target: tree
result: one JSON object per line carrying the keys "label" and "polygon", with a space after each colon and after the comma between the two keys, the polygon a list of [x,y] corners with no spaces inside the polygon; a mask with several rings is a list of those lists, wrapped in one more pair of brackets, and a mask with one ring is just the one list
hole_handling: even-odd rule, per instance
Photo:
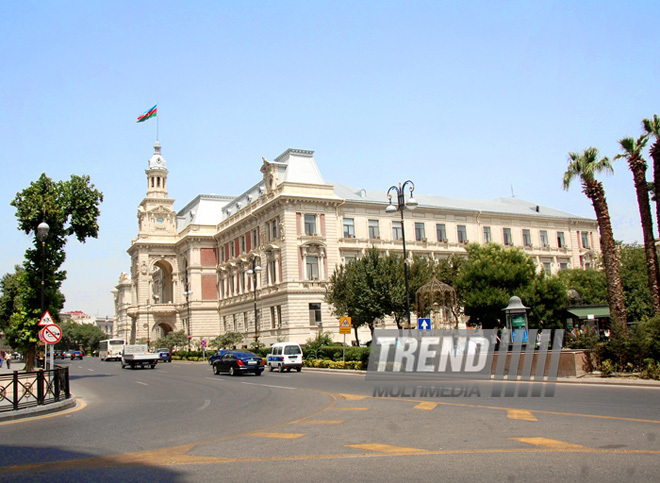
{"label": "tree", "polygon": [[210,346],[222,349],[225,348],[235,347],[242,342],[244,338],[242,334],[238,332],[227,332],[211,341]]}
{"label": "tree", "polygon": [[641,136],[638,140],[628,137],[618,141],[625,153],[617,155],[615,159],[626,158],[633,177],[643,232],[646,262],[646,269],[648,284],[655,311],[660,313],[660,275],[658,269],[658,262],[653,229],[653,222],[648,192],[648,186],[646,178],[647,165],[642,155],[642,151],[648,140],[647,136]]}
{"label": "tree", "polygon": [[183,330],[175,332],[170,332],[166,335],[156,340],[154,344],[157,348],[164,347],[168,348],[172,353],[176,347],[185,347],[188,341],[186,332]]}
{"label": "tree", "polygon": [[56,346],[61,349],[67,350],[70,349],[81,350],[86,353],[92,353],[98,350],[99,342],[107,338],[107,334],[94,324],[81,324],[71,321],[65,321],[60,324],[62,331],[62,340]]}
{"label": "tree", "polygon": [[607,304],[607,279],[604,271],[593,268],[585,269],[576,268],[561,270],[558,274],[558,278],[564,285],[566,291],[573,290],[579,294],[582,304],[589,305],[594,305]]}
{"label": "tree", "polygon": [[25,271],[21,266],[16,265],[14,274],[5,274],[0,281],[0,331],[5,331],[9,326],[11,315],[17,311],[23,306],[22,297],[26,290]]}
{"label": "tree", "polygon": [[[88,237],[97,238],[99,229],[97,221],[100,214],[99,206],[103,199],[103,194],[91,185],[89,176],[80,176],[72,175],[70,180],[54,182],[43,173],[40,178],[18,194],[10,204],[16,208],[19,229],[27,234],[34,234],[39,224],[44,221],[49,225],[50,231],[43,244],[34,236],[34,247],[27,250],[24,263],[27,289],[23,299],[24,307],[11,318],[11,326],[7,332],[8,339],[11,345],[27,353],[26,370],[31,370],[33,366],[38,332],[38,323],[44,311],[48,310],[55,319],[64,302],[64,297],[59,290],[62,282],[66,277],[66,272],[59,269],[65,260],[64,247],[69,236],[73,235],[83,244]],[[42,276],[44,281],[44,308],[41,304]]]}
{"label": "tree", "polygon": [[457,283],[460,290],[463,295],[465,314],[470,316],[470,322],[474,325],[479,325],[487,329],[498,327],[500,323],[500,318],[504,315],[502,311],[507,305],[511,296],[527,292],[535,274],[535,266],[533,260],[518,248],[506,248],[499,244],[491,243],[483,246],[472,242],[466,246],[468,258],[461,268]]}
{"label": "tree", "polygon": [[648,135],[652,135],[656,140],[650,148],[650,154],[653,160],[653,181],[654,199],[656,203],[656,219],[660,221],[660,118],[655,114],[652,119],[643,119],[642,124],[644,129]]}
{"label": "tree", "polygon": [[563,179],[563,188],[568,190],[573,179],[580,178],[583,192],[591,201],[595,211],[600,232],[603,261],[607,279],[608,301],[611,317],[625,329],[627,320],[622,286],[617,259],[616,248],[603,184],[594,177],[599,172],[613,172],[612,166],[608,158],[598,159],[599,155],[597,148],[591,147],[586,149],[581,153],[569,153],[569,164]]}
{"label": "tree", "polygon": [[563,282],[557,275],[549,276],[543,271],[535,276],[527,291],[522,292],[521,299],[525,305],[530,307],[529,316],[529,324],[530,328],[541,329],[556,329],[564,327],[564,323],[563,314],[568,302],[567,291]]}
{"label": "tree", "polygon": [[637,245],[620,245],[618,253],[620,265],[620,271],[624,292],[628,320],[639,322],[645,318],[653,316],[654,308],[650,294],[646,277],[645,264],[646,261],[644,248]]}

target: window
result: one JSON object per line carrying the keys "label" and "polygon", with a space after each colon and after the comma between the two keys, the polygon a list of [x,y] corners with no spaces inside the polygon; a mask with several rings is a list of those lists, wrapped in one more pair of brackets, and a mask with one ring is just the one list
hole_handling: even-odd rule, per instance
{"label": "window", "polygon": [[547,275],[551,275],[551,263],[549,262],[544,262],[543,265],[543,269]]}
{"label": "window", "polygon": [[350,218],[344,218],[343,222],[343,226],[344,238],[355,238],[354,223],[354,219]]}
{"label": "window", "polygon": [[258,245],[258,230],[256,229],[252,231],[252,246],[254,250]]}
{"label": "window", "polygon": [[416,222],[415,225],[415,237],[416,241],[424,241],[426,240],[424,223],[420,222]]}
{"label": "window", "polygon": [[272,221],[271,228],[271,239],[277,239],[279,234],[278,231],[278,221],[279,220],[275,219]]}
{"label": "window", "polygon": [[309,303],[309,313],[310,325],[322,326],[321,311],[321,303]]}
{"label": "window", "polygon": [[319,274],[318,257],[314,256],[307,256],[306,259],[307,276],[307,280],[319,280]]}
{"label": "window", "polygon": [[305,234],[308,236],[312,236],[316,234],[316,215],[310,215],[306,214],[304,217],[304,222]]}
{"label": "window", "polygon": [[557,238],[558,246],[559,248],[563,248],[566,247],[565,241],[564,234],[563,232],[557,232]]}
{"label": "window", "polygon": [[235,249],[235,244],[236,243],[232,242],[230,244],[230,255],[232,258],[236,256]]}
{"label": "window", "polygon": [[440,242],[446,242],[447,240],[445,225],[446,224],[436,224],[437,241]]}
{"label": "window", "polygon": [[568,268],[568,263],[566,262],[561,262],[559,263],[560,267],[560,270],[567,270]]}
{"label": "window", "polygon": [[392,236],[393,240],[399,240],[403,238],[402,231],[402,222],[398,221],[393,221],[392,224]]}
{"label": "window", "polygon": [[513,241],[510,228],[504,228],[503,231],[504,245],[508,246],[512,246],[513,245]]}
{"label": "window", "polygon": [[486,225],[483,229],[483,233],[484,243],[486,244],[491,242],[492,241],[491,232],[491,228],[487,226]]}
{"label": "window", "polygon": [[273,283],[271,284],[277,283],[277,272],[276,270],[277,266],[276,261],[277,260],[273,259],[268,261],[268,274],[270,278],[270,283]]}
{"label": "window", "polygon": [[240,237],[241,251],[241,253],[245,253],[247,251],[246,248],[246,238],[244,235]]}
{"label": "window", "polygon": [[540,233],[540,240],[541,246],[546,248],[549,247],[549,240],[547,231],[543,230],[541,230]]}
{"label": "window", "polygon": [[457,228],[457,232],[458,242],[461,243],[468,243],[466,226],[464,225],[458,225]]}
{"label": "window", "polygon": [[371,218],[368,222],[369,238],[372,239],[379,239],[380,237],[379,226],[379,221],[377,220],[371,220]]}
{"label": "window", "polygon": [[271,306],[270,310],[271,314],[271,328],[273,329],[277,327],[276,316],[276,308],[275,306]]}
{"label": "window", "polygon": [[281,327],[282,325],[282,314],[281,305],[278,305],[277,308],[277,327]]}
{"label": "window", "polygon": [[531,237],[531,233],[529,229],[523,229],[522,234],[523,232],[523,245],[526,247],[530,247],[532,246]]}
{"label": "window", "polygon": [[581,235],[582,247],[586,249],[590,248],[589,245],[589,233],[587,232],[581,232]]}

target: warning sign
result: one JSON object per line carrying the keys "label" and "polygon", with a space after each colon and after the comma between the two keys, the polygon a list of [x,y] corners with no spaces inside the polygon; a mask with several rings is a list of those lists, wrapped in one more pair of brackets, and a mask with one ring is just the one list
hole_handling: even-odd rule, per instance
{"label": "warning sign", "polygon": [[340,321],[339,332],[341,334],[350,334],[351,332],[351,318],[349,317],[340,317]]}
{"label": "warning sign", "polygon": [[48,311],[46,311],[43,315],[38,325],[39,326],[47,326],[55,323]]}

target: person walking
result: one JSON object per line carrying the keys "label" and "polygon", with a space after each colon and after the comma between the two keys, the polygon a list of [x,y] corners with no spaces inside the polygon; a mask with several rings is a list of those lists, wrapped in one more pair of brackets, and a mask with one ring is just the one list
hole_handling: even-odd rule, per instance
{"label": "person walking", "polygon": [[4,360],[5,352],[4,351],[0,351],[0,369],[2,368],[3,360]]}
{"label": "person walking", "polygon": [[5,358],[6,366],[8,370],[11,368],[11,359],[12,359],[11,355],[11,351],[10,351],[5,354]]}

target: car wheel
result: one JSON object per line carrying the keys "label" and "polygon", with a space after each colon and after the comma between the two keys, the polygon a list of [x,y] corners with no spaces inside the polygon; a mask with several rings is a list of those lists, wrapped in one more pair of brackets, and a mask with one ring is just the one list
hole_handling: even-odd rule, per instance
{"label": "car wheel", "polygon": [[256,371],[255,374],[256,376],[260,376],[261,375],[263,371]]}
{"label": "car wheel", "polygon": [[278,366],[278,370],[280,373],[284,372],[284,368],[283,364],[281,364]]}
{"label": "car wheel", "polygon": [[213,371],[215,375],[219,375],[219,369],[217,365],[213,365],[212,368],[213,366]]}
{"label": "car wheel", "polygon": [[295,370],[297,370],[297,372],[301,372],[301,367],[299,367]]}
{"label": "car wheel", "polygon": [[230,367],[229,371],[229,375],[232,376],[236,376],[237,374],[234,368],[235,367]]}

